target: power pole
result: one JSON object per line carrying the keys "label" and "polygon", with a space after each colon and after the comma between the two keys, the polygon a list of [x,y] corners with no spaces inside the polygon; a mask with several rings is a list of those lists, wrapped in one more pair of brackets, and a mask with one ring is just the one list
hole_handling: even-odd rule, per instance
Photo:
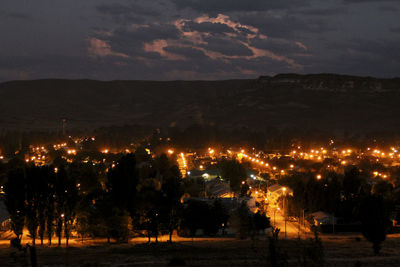
{"label": "power pole", "polygon": [[285,194],[284,203],[284,214],[285,230],[285,239],[287,239],[287,230],[286,226],[287,222],[287,214],[286,210],[287,206],[286,208],[287,205],[285,205],[286,200],[286,196]]}
{"label": "power pole", "polygon": [[67,119],[63,118],[62,121],[62,135],[65,136],[66,136],[66,127]]}

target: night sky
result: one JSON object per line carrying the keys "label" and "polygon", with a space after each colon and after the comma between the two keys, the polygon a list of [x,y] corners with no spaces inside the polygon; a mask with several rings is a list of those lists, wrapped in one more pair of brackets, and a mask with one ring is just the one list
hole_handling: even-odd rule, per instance
{"label": "night sky", "polygon": [[79,79],[83,78],[107,80],[120,79],[148,79],[157,80],[255,78],[261,75],[273,75],[279,73],[319,73],[323,72],[384,77],[400,76],[400,0],[153,0],[0,0],[0,81],[19,79],[62,78]]}

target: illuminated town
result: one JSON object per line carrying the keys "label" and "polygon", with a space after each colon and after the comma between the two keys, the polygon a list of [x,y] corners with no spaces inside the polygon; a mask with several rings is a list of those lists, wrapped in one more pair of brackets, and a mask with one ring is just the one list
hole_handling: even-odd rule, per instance
{"label": "illuminated town", "polygon": [[190,266],[347,267],[400,266],[400,0],[335,0],[327,1],[287,0],[271,1],[249,0],[139,0],[33,1],[1,0],[0,8],[0,267],[77,266]]}
{"label": "illuminated town", "polygon": [[[264,241],[275,231],[279,231],[282,240],[317,240],[321,235],[324,241],[332,235],[345,240],[349,234],[358,235],[363,231],[363,220],[358,210],[366,194],[382,197],[393,205],[388,216],[388,233],[395,238],[400,229],[400,210],[396,204],[400,182],[400,147],[394,144],[378,145],[376,141],[367,147],[343,145],[344,141],[329,139],[317,146],[304,142],[288,143],[284,149],[258,149],[252,146],[224,145],[213,142],[198,143],[195,147],[184,149],[181,142],[156,130],[146,137],[117,146],[107,145],[96,136],[80,136],[56,137],[58,142],[29,144],[14,151],[3,152],[0,157],[1,183],[1,197],[7,204],[13,185],[9,179],[18,174],[18,169],[24,170],[25,190],[37,190],[37,199],[26,191],[25,196],[33,202],[40,200],[40,193],[29,181],[36,171],[46,173],[50,192],[62,185],[62,194],[54,192],[54,199],[43,199],[54,202],[54,216],[53,244],[60,246],[78,246],[101,243],[118,242],[158,242],[164,240],[184,242],[194,238],[237,239],[256,238]],[[107,215],[120,221],[114,226],[95,211],[106,204],[102,198],[107,197],[130,210],[129,198],[120,198],[123,194],[127,196],[136,195],[133,200],[136,206],[131,216],[111,212]],[[25,227],[20,228],[19,237],[26,243],[50,244],[49,234],[42,231],[39,216],[36,230],[31,230],[27,216]],[[4,231],[17,234],[14,221],[19,215],[8,214],[4,209],[1,226]],[[126,234],[101,229],[90,224],[93,219],[105,229],[111,227],[126,228]],[[251,224],[245,227],[241,218],[241,212],[251,217]],[[125,176],[137,179],[132,186],[120,179]],[[209,216],[219,218],[214,228],[207,227],[211,220]],[[161,201],[167,203],[173,199],[175,204],[164,206]],[[129,161],[136,166],[132,170],[126,165]],[[200,217],[193,222],[192,211]],[[26,205],[26,217],[32,207]],[[6,238],[1,241],[4,245],[10,241]],[[34,238],[31,231],[38,231]],[[177,215],[165,213],[164,209]],[[40,202],[37,211],[40,217]],[[306,246],[317,246],[313,242]],[[74,211],[67,209],[70,204]],[[126,220],[130,226],[122,223]],[[173,218],[174,224],[169,224]]]}

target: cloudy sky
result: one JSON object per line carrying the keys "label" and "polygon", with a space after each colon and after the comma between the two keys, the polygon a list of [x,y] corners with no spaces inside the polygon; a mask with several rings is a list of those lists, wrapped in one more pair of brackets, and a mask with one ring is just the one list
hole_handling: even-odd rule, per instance
{"label": "cloudy sky", "polygon": [[85,78],[106,80],[121,79],[154,79],[158,80],[254,78],[260,75],[273,75],[279,73],[320,73],[324,72],[385,77],[400,76],[400,0],[394,0],[99,0],[0,0],[0,81],[19,79],[60,78]]}

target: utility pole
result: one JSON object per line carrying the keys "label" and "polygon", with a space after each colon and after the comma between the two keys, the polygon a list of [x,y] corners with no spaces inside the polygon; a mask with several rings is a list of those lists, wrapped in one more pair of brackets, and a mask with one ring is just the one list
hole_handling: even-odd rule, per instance
{"label": "utility pole", "polygon": [[284,214],[285,230],[285,239],[287,239],[287,227],[286,229],[287,221],[287,215],[286,208],[287,208],[285,204],[286,200],[286,195],[285,193],[284,204]]}
{"label": "utility pole", "polygon": [[300,222],[301,216],[301,214],[299,214],[298,221],[298,238],[300,239],[301,226]]}
{"label": "utility pole", "polygon": [[302,210],[303,220],[302,221],[304,234],[304,236],[306,232],[305,225],[305,210],[304,209]]}
{"label": "utility pole", "polygon": [[66,126],[67,120],[68,119],[64,118],[62,120],[62,135],[65,136],[66,136]]}

